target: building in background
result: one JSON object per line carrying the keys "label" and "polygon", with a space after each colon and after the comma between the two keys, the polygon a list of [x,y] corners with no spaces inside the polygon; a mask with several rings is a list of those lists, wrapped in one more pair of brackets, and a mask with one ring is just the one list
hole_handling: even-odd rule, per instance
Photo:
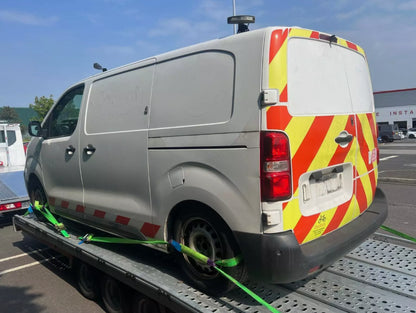
{"label": "building in background", "polygon": [[374,92],[374,96],[376,116],[376,120],[378,124],[391,124],[396,125],[401,129],[416,128],[416,88],[412,88],[410,89],[406,89]]}

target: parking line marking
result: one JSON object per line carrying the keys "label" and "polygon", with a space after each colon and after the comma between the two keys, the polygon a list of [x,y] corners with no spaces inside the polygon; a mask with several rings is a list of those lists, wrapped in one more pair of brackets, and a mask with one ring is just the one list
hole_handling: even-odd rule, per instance
{"label": "parking line marking", "polygon": [[5,270],[1,272],[0,271],[0,276],[1,276],[8,273],[13,272],[30,267],[49,261],[53,259],[55,259],[55,257],[50,257],[52,258],[43,259],[43,260],[30,263],[29,263],[25,265],[20,266],[13,268]]}
{"label": "parking line marking", "polygon": [[3,262],[18,258],[22,257],[36,253],[38,253],[50,249],[48,248],[44,248],[36,250],[26,253],[24,253],[17,255],[0,259],[0,263]]}
{"label": "parking line marking", "polygon": [[394,158],[399,157],[396,155],[392,156],[390,156],[383,158],[378,159],[381,161],[383,161]]}

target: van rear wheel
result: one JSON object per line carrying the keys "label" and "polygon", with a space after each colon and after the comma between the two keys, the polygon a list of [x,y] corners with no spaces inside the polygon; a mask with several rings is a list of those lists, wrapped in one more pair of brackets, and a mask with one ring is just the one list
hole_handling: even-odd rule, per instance
{"label": "van rear wheel", "polygon": [[[214,261],[236,257],[240,252],[231,231],[223,221],[215,214],[210,212],[208,208],[201,207],[197,209],[192,208],[191,212],[185,211],[176,221],[174,229],[174,237],[176,241],[206,256],[210,259]],[[224,294],[234,288],[234,284],[224,277],[213,267],[206,264],[202,264],[191,257],[185,255],[181,255],[180,260],[183,271],[197,288],[207,293],[214,295]],[[222,269],[239,281],[244,281],[246,278],[246,270],[244,264],[241,263],[236,266]]]}

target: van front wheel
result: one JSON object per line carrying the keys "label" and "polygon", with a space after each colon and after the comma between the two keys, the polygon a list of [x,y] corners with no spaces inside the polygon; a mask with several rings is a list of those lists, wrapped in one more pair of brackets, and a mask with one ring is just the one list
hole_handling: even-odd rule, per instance
{"label": "van front wheel", "polygon": [[[176,241],[206,256],[212,261],[233,258],[239,254],[239,250],[230,230],[224,222],[207,208],[202,207],[197,209],[192,208],[191,212],[183,212],[176,221],[174,229],[174,237]],[[181,255],[180,260],[183,270],[191,281],[191,283],[204,292],[215,295],[224,294],[232,289],[236,286],[223,276],[213,267],[199,262],[187,255]],[[236,266],[222,269],[239,281],[244,281],[246,278],[246,270],[244,264],[241,263]]]}
{"label": "van front wheel", "polygon": [[[29,196],[31,204],[35,205],[36,200],[41,205],[47,204],[47,198],[44,190],[40,183],[41,182],[35,181],[29,185]],[[47,220],[41,213],[34,209],[34,213],[38,220],[45,222],[47,222]]]}

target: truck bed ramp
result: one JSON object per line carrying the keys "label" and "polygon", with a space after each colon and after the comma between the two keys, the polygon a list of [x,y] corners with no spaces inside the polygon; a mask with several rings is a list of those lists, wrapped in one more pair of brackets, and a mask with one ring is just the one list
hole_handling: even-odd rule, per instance
{"label": "truck bed ramp", "polygon": [[[315,277],[285,285],[270,285],[247,281],[246,286],[281,312],[402,312],[416,313],[416,246],[399,240],[392,241],[389,236],[378,234],[363,243],[349,254]],[[248,312],[257,313],[269,311],[240,290],[235,290],[222,297],[217,298],[211,297],[191,287],[182,281],[183,275],[171,256],[143,246],[135,246],[100,244],[93,243],[79,245],[78,233],[71,233],[71,238],[65,238],[47,225],[29,217],[15,216],[14,221],[15,228],[33,236],[64,255],[77,258],[95,267],[176,312]]]}

